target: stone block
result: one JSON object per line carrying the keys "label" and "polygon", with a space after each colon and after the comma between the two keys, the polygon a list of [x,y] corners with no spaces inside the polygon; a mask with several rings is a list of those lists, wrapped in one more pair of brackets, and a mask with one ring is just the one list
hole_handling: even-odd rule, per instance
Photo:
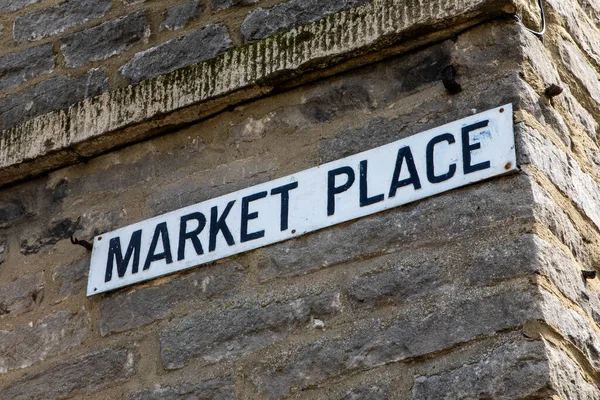
{"label": "stone block", "polygon": [[385,212],[366,217],[356,221],[317,232],[289,241],[281,243],[262,249],[258,265],[260,280],[265,281],[281,277],[289,277],[303,275],[325,267],[365,257],[394,252],[400,247],[407,248],[411,245],[414,252],[417,247],[450,242],[454,240],[473,240],[483,235],[500,235],[503,229],[515,229],[521,224],[530,224],[532,219],[530,184],[525,176],[514,176],[454,191]]}
{"label": "stone block", "polygon": [[6,372],[11,370],[25,368],[45,359],[68,352],[81,344],[87,335],[88,314],[83,310],[75,314],[64,311],[60,311],[45,317],[35,323],[17,326],[11,331],[0,331],[0,372]]}
{"label": "stone block", "polygon": [[547,389],[550,385],[549,367],[545,353],[546,347],[542,341],[523,341],[508,343],[498,347],[483,359],[474,363],[467,364],[458,369],[437,375],[416,377],[412,392],[412,400],[434,399],[438,400],[479,399],[484,398],[502,400],[510,400],[518,398],[551,398],[538,396],[548,395]]}
{"label": "stone block", "polygon": [[7,248],[7,239],[4,237],[0,236],[0,264],[2,264],[6,259],[8,251]]}
{"label": "stone block", "polygon": [[550,377],[552,384],[552,394],[557,394],[556,398],[572,400],[596,400],[600,399],[600,391],[597,386],[591,382],[595,382],[587,376],[577,364],[577,363],[561,350],[550,345],[546,345],[546,352],[549,362]]}
{"label": "stone block", "polygon": [[87,98],[96,96],[108,90],[108,79],[102,70],[94,69],[85,74],[77,77],[61,76],[50,79],[10,96],[0,99],[0,130],[6,129],[38,116],[54,111],[65,109]]}
{"label": "stone block", "polygon": [[346,393],[340,400],[389,400],[389,387],[384,385],[376,384],[372,385],[367,385],[356,388]]}
{"label": "stone block", "polygon": [[68,239],[81,227],[81,219],[66,218],[62,218],[57,220],[53,220],[48,223],[49,226],[39,231],[32,231],[24,233],[22,237],[20,249],[21,253],[25,255],[38,253],[44,247],[53,245],[61,240]]}
{"label": "stone block", "polygon": [[219,25],[208,25],[189,34],[166,42],[152,48],[136,54],[133,59],[123,66],[120,70],[122,76],[132,81],[136,82],[170,72],[180,68],[213,58],[231,48],[233,44],[225,26]]}
{"label": "stone block", "polygon": [[44,288],[44,272],[35,274],[22,276],[11,282],[0,285],[0,316],[16,316],[31,310],[42,300]]}
{"label": "stone block", "polygon": [[111,294],[102,299],[99,306],[100,312],[100,331],[102,335],[124,331],[146,325],[168,316],[174,311],[183,306],[196,302],[206,301],[230,295],[238,290],[244,281],[245,275],[243,267],[234,261],[209,267],[202,267],[199,271],[180,277],[176,277],[171,281],[158,286],[141,288],[130,292],[122,292]]}
{"label": "stone block", "polygon": [[39,2],[39,0],[0,0],[0,14],[12,12],[17,11],[29,5]]}
{"label": "stone block", "polygon": [[65,31],[70,28],[84,24],[102,16],[108,11],[111,5],[111,0],[68,0],[53,7],[45,9],[30,12],[16,18],[14,24],[14,39],[19,42],[40,40],[45,37],[54,35]]}
{"label": "stone block", "polygon": [[249,377],[263,397],[274,398],[285,397],[293,391],[317,385],[326,380],[351,371],[366,370],[391,363],[404,361],[441,351],[486,335],[493,335],[501,331],[521,326],[527,321],[539,319],[541,314],[537,306],[538,298],[530,292],[511,291],[480,296],[470,292],[465,298],[456,298],[449,302],[438,302],[428,306],[421,304],[392,321],[372,320],[354,323],[352,334],[337,338],[323,340],[278,354],[256,366]]}
{"label": "stone block", "polygon": [[564,40],[560,40],[559,45],[560,53],[562,61],[566,68],[579,80],[583,87],[589,94],[595,102],[600,104],[600,76],[595,69],[587,60],[585,55],[571,42]]}
{"label": "stone block", "polygon": [[307,325],[311,317],[320,318],[336,313],[341,309],[339,293],[332,292],[297,299],[287,303],[275,303],[262,307],[257,305],[225,310],[215,314],[207,315],[203,314],[183,318],[162,331],[159,336],[161,345],[161,355],[163,367],[168,370],[183,368],[191,359],[198,358],[208,364],[245,355],[282,340],[302,325]]}
{"label": "stone block", "polygon": [[51,366],[43,371],[29,375],[3,387],[1,395],[14,400],[39,400],[77,398],[85,398],[87,394],[93,393],[105,388],[127,380],[136,373],[136,357],[132,351],[125,349],[105,349],[83,356],[71,361],[62,362]]}
{"label": "stone block", "polygon": [[66,299],[71,296],[76,295],[86,290],[89,267],[89,260],[87,256],[85,259],[66,266],[57,266],[54,270],[52,278],[54,282],[58,285],[58,300],[61,301]]}
{"label": "stone block", "polygon": [[185,27],[189,21],[198,17],[203,14],[204,8],[200,1],[201,0],[190,0],[170,8],[167,11],[164,19],[160,25],[160,30],[176,30]]}
{"label": "stone block", "polygon": [[212,0],[212,6],[213,10],[225,9],[230,8],[236,6],[246,6],[258,3],[261,0]]}
{"label": "stone block", "polygon": [[61,40],[61,49],[64,55],[67,66],[72,67],[77,67],[95,61],[105,60],[115,55],[120,54],[149,35],[149,26],[145,13],[141,11],[122,18],[111,20],[91,28],[68,35]]}
{"label": "stone block", "polygon": [[14,88],[31,78],[44,74],[49,73],[54,69],[56,57],[53,51],[51,44],[31,48],[15,53],[11,53],[4,56],[0,57],[0,90],[6,90]]}
{"label": "stone block", "polygon": [[[7,228],[18,222],[19,222],[25,218],[27,213],[26,207],[22,199],[7,199],[3,200],[0,200],[0,228]],[[0,121],[1,124],[1,118]]]}
{"label": "stone block", "polygon": [[127,400],[220,400],[228,400],[236,398],[234,381],[230,377],[214,379],[198,383],[175,386],[163,386],[156,388],[138,391],[131,393],[127,396]]}
{"label": "stone block", "polygon": [[250,41],[263,39],[276,33],[289,30],[295,27],[305,25],[323,18],[328,15],[361,5],[367,4],[372,0],[291,0],[285,3],[277,5],[269,9],[264,9],[260,8],[252,12],[243,22],[241,26],[241,31],[246,41]]}

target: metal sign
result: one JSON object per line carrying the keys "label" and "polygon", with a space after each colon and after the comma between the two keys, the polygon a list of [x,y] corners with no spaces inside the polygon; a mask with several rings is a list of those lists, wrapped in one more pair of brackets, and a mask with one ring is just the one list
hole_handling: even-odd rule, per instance
{"label": "metal sign", "polygon": [[181,209],[98,236],[94,240],[87,292],[89,296],[169,274],[236,254],[300,236],[306,233],[375,213],[512,171],[516,169],[512,108],[509,104],[358,154]]}

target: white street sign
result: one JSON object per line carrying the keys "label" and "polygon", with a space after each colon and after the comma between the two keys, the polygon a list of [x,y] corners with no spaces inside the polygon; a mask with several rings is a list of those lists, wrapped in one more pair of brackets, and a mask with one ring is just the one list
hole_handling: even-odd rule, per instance
{"label": "white street sign", "polygon": [[98,236],[94,240],[87,292],[88,296],[134,284],[299,236],[320,229],[392,208],[516,170],[512,106],[508,104],[386,145],[281,178],[187,207]]}

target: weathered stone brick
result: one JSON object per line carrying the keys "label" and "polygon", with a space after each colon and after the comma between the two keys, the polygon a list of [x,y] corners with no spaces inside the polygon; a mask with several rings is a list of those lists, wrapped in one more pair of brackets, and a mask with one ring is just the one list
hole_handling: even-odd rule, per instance
{"label": "weathered stone brick", "polygon": [[577,47],[572,43],[561,39],[560,44],[560,52],[562,60],[564,64],[582,84],[582,86],[597,103],[600,103],[600,77],[593,66],[588,62],[586,58]]}
{"label": "weathered stone brick", "polygon": [[346,372],[372,368],[394,362],[401,361],[450,348],[460,343],[465,343],[483,335],[492,335],[499,331],[520,326],[527,321],[540,318],[541,314],[536,304],[538,300],[532,293],[513,291],[479,297],[470,292],[469,298],[456,300],[449,303],[437,303],[428,308],[418,307],[390,323],[378,320],[374,320],[355,328],[353,336],[337,339],[323,340],[276,356],[277,360],[265,360],[263,364],[255,368],[250,378],[260,392],[270,398],[283,398],[293,390],[300,390]]}
{"label": "weathered stone brick", "polygon": [[0,285],[0,316],[10,315],[15,316],[23,313],[32,310],[36,304],[43,298],[44,284],[44,273],[42,272],[32,275],[26,275],[18,278],[12,282]]}
{"label": "weathered stone brick", "polygon": [[560,398],[572,400],[595,400],[600,399],[600,391],[597,386],[593,384],[591,379],[584,377],[581,369],[569,356],[559,349],[547,344],[546,352],[549,362],[550,377],[552,384],[552,394],[557,394],[556,398]]}
{"label": "weathered stone brick", "polygon": [[367,385],[356,388],[350,391],[343,396],[341,400],[389,400],[389,387],[384,385],[376,384],[378,385],[372,384],[374,385]]}
{"label": "weathered stone brick", "polygon": [[104,72],[95,68],[86,74],[77,77],[61,76],[48,80],[10,96],[0,99],[0,130],[6,129],[30,119],[49,112],[67,108],[72,105],[87,98],[96,96],[108,90],[108,80]]}
{"label": "weathered stone brick", "polygon": [[59,241],[65,239],[70,238],[80,226],[80,219],[62,218],[62,219],[51,221],[49,224],[50,226],[41,231],[35,232],[26,232],[20,246],[21,253],[27,255],[39,252],[43,247],[55,244]]}
{"label": "weathered stone brick", "polygon": [[255,4],[261,0],[212,0],[212,6],[213,10],[224,9],[230,8],[234,6],[239,6],[237,5],[245,6]]}
{"label": "weathered stone brick", "polygon": [[466,365],[456,370],[437,375],[416,377],[412,392],[412,400],[429,399],[452,399],[491,398],[501,400],[506,400],[518,398],[543,398],[539,395],[549,395],[547,391],[550,384],[550,377],[545,345],[540,341],[529,342],[523,341],[508,343],[497,348],[486,358],[478,362]]}
{"label": "weathered stone brick", "polygon": [[0,57],[0,90],[7,90],[16,87],[25,81],[36,76],[50,72],[54,69],[56,56],[53,51],[51,44],[41,46],[28,49],[17,53],[13,53]]}
{"label": "weathered stone brick", "polygon": [[75,314],[64,311],[60,311],[43,318],[32,325],[19,325],[11,331],[0,331],[0,372],[5,372],[16,369],[25,368],[35,363],[68,351],[80,345],[87,335],[87,312],[81,311]]}
{"label": "weathered stone brick", "polygon": [[77,397],[82,398],[86,394],[95,392],[101,389],[129,379],[136,371],[136,358],[133,352],[126,349],[105,349],[73,360],[54,365],[41,372],[29,375],[11,384],[6,385],[1,391],[4,397],[16,400],[40,400],[73,398]]}
{"label": "weathered stone brick", "polygon": [[531,223],[533,216],[531,205],[531,189],[527,178],[517,176],[448,193],[369,217],[314,233],[297,239],[264,248],[261,252],[258,265],[260,279],[264,281],[280,277],[288,277],[306,274],[312,271],[343,262],[392,251],[403,246],[415,248],[457,239],[470,240],[484,234],[488,229],[492,229],[495,235],[499,235],[501,228],[506,227],[506,221],[510,221],[513,229],[523,223]]}
{"label": "weathered stone brick", "polygon": [[17,11],[29,5],[37,3],[40,0],[0,0],[0,14]]}
{"label": "weathered stone brick", "polygon": [[107,12],[111,5],[111,0],[68,0],[54,7],[31,12],[23,15],[16,18],[14,24],[14,39],[19,42],[40,40],[39,39],[60,33],[68,29],[85,23],[102,16]]}
{"label": "weathered stone brick", "polygon": [[230,262],[212,267],[204,267],[199,271],[173,280],[159,286],[143,288],[130,292],[123,292],[108,296],[100,302],[100,330],[102,335],[128,330],[142,326],[164,318],[183,305],[229,295],[238,290],[244,280],[245,275],[242,266],[234,262]]}
{"label": "weathered stone brick", "polygon": [[219,25],[209,25],[185,36],[168,41],[158,46],[136,54],[134,58],[121,68],[121,75],[135,82],[170,72],[180,68],[213,58],[232,47],[232,42],[225,26]]}
{"label": "weathered stone brick", "polygon": [[200,2],[200,0],[190,0],[188,1],[170,8],[167,11],[164,19],[160,26],[160,30],[176,30],[182,28],[191,20],[200,16],[203,12],[204,8]]}
{"label": "weathered stone brick", "polygon": [[[7,228],[25,218],[27,213],[25,205],[21,199],[12,199],[4,201],[0,200],[0,228]],[[1,118],[0,121],[1,124]]]}
{"label": "weathered stone brick", "polygon": [[141,11],[125,17],[108,21],[92,28],[74,33],[63,38],[61,48],[64,55],[67,66],[72,67],[80,66],[90,62],[104,60],[125,51],[148,35],[149,31],[148,21],[144,12]]}
{"label": "weathered stone brick", "polygon": [[292,0],[287,2],[273,7],[269,9],[264,9],[260,8],[252,12],[243,22],[241,26],[241,30],[244,37],[247,41],[263,39],[273,34],[291,29],[292,28],[314,22],[328,15],[357,6],[369,3],[372,0]]}
{"label": "weathered stone brick", "polygon": [[228,400],[236,398],[234,382],[231,377],[208,380],[200,383],[186,384],[174,387],[162,387],[134,392],[127,395],[127,400],[160,400],[165,399],[180,400]]}
{"label": "weathered stone brick", "polygon": [[70,265],[64,266],[58,266],[54,269],[54,273],[52,277],[53,281],[56,282],[59,288],[58,298],[60,302],[73,295],[75,295],[85,290],[87,282],[89,267],[89,260],[86,256],[86,258]]}
{"label": "weathered stone brick", "polygon": [[5,261],[7,254],[7,239],[4,237],[0,236],[0,264],[1,264]]}
{"label": "weathered stone brick", "polygon": [[307,323],[311,317],[322,317],[338,312],[341,307],[338,293],[333,292],[298,299],[289,303],[274,303],[265,307],[257,306],[247,306],[240,308],[227,310],[208,316],[204,314],[185,318],[177,322],[160,333],[161,353],[162,363],[165,369],[176,369],[184,367],[190,359],[200,358],[206,363],[212,363],[250,353],[283,339],[300,326]]}

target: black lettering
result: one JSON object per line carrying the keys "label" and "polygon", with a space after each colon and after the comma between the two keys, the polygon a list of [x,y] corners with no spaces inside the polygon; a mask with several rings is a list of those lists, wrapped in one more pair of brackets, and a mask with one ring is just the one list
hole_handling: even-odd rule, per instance
{"label": "black lettering", "polygon": [[[185,259],[185,252],[186,240],[191,240],[197,255],[202,255],[204,252],[199,237],[199,235],[205,227],[206,223],[206,217],[201,212],[196,212],[181,217],[180,224],[178,250],[178,261]],[[187,232],[187,222],[191,220],[196,220],[198,224],[197,228],[190,232]]]}
{"label": "black lettering", "polygon": [[218,210],[217,206],[211,207],[211,219],[209,241],[209,252],[215,251],[216,247],[217,234],[221,231],[227,243],[230,246],[234,245],[235,243],[234,239],[226,223],[226,219],[234,204],[235,200],[230,201],[225,208],[225,209],[220,217],[218,215]]}
{"label": "black lettering", "polygon": [[264,198],[268,195],[268,191],[264,191],[242,198],[241,215],[241,228],[240,239],[241,243],[257,239],[264,237],[265,231],[263,230],[251,233],[248,233],[248,224],[249,220],[258,218],[258,212],[249,213],[249,206],[250,202],[258,200]]}
{"label": "black lettering", "polygon": [[298,182],[292,182],[292,183],[279,187],[275,188],[271,190],[271,195],[281,194],[281,204],[280,227],[281,231],[285,231],[288,229],[289,213],[289,191],[298,188]]}
{"label": "black lettering", "polygon": [[481,128],[488,126],[489,121],[485,120],[462,128],[462,144],[463,164],[463,168],[464,174],[469,174],[481,170],[485,169],[490,168],[490,162],[488,161],[483,162],[473,165],[471,163],[471,152],[481,148],[481,143],[470,143],[470,132],[474,131]]}
{"label": "black lettering", "polygon": [[[421,189],[421,184],[410,147],[407,146],[399,149],[397,156],[396,164],[388,197],[395,197],[397,190],[402,187],[413,184],[415,190]],[[410,177],[402,180],[400,180],[400,176],[402,169],[405,160],[406,160],[406,164]]]}
{"label": "black lettering", "polygon": [[[346,191],[351,187],[355,180],[355,174],[352,168],[348,166],[344,166],[328,172],[328,191],[327,212],[329,217],[335,213],[335,195]],[[343,185],[336,187],[335,184],[335,180],[336,176],[340,175],[345,174],[347,177],[347,181]]]}
{"label": "black lettering", "polygon": [[[167,224],[166,222],[162,222],[156,226],[149,250],[145,261],[143,270],[149,269],[151,263],[160,260],[165,259],[167,264],[171,264],[173,262],[172,257]],[[155,253],[159,238],[162,239],[163,252],[155,255]]]}
{"label": "black lettering", "polygon": [[133,255],[132,274],[136,274],[138,271],[140,258],[141,238],[142,230],[138,230],[133,232],[124,258],[121,249],[120,237],[112,238],[109,244],[109,248],[107,266],[105,274],[105,282],[111,281],[115,258],[116,260],[118,276],[121,278],[125,275],[126,271],[132,256]]}
{"label": "black lettering", "polygon": [[444,133],[446,134],[439,135],[433,138],[428,144],[426,150],[426,160],[427,176],[430,183],[440,183],[447,180],[452,178],[456,172],[456,164],[450,164],[449,168],[447,173],[440,175],[435,175],[434,164],[434,151],[435,145],[444,141],[450,144],[455,143],[455,139],[453,135],[449,133]]}
{"label": "black lettering", "polygon": [[368,206],[382,201],[384,200],[384,194],[380,194],[369,198],[368,195],[368,186],[367,178],[368,164],[367,160],[360,161],[360,207]]}

